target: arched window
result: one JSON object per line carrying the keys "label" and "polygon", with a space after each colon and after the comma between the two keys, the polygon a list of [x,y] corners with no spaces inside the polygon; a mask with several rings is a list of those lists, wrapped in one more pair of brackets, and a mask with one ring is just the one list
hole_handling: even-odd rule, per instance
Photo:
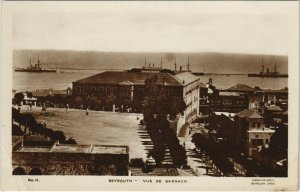
{"label": "arched window", "polygon": [[42,171],[38,168],[34,168],[30,170],[32,171],[29,172],[29,175],[42,175]]}
{"label": "arched window", "polygon": [[26,175],[26,173],[24,169],[20,167],[18,167],[13,170],[13,175]]}

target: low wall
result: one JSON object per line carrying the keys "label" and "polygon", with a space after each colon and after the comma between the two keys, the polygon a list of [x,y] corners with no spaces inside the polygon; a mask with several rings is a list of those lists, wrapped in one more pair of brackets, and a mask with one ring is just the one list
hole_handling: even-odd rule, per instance
{"label": "low wall", "polygon": [[13,169],[20,167],[24,169],[26,174],[29,174],[33,168],[37,168],[42,171],[42,175],[124,175],[124,176],[128,175],[129,155],[127,154],[101,154],[67,153],[41,152],[13,152],[12,159]]}

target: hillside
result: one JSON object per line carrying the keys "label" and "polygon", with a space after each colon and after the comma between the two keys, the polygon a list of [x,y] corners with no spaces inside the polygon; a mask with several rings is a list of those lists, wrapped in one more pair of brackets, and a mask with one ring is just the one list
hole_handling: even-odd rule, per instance
{"label": "hillside", "polygon": [[273,71],[275,60],[277,64],[277,70],[283,73],[288,73],[288,60],[287,56],[243,54],[205,52],[195,53],[137,53],[115,52],[80,51],[45,50],[15,50],[13,53],[13,67],[25,67],[29,65],[30,58],[32,59],[32,63],[36,63],[38,52],[39,54],[40,60],[44,67],[62,69],[126,69],[134,67],[140,67],[145,65],[145,57],[147,61],[147,65],[151,65],[160,66],[161,57],[163,61],[163,67],[174,69],[174,58],[176,58],[177,67],[187,64],[187,58],[189,55],[191,69],[195,72],[203,71],[209,73],[236,73],[259,72],[261,67],[261,63],[263,58],[265,69],[270,67],[270,71]]}

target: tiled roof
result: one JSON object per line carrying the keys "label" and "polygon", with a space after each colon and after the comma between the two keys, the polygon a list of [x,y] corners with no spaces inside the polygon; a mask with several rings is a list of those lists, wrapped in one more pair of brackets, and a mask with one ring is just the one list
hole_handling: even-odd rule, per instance
{"label": "tiled roof", "polygon": [[206,85],[200,82],[199,85],[200,87],[205,88],[206,86]]}
{"label": "tiled roof", "polygon": [[238,116],[242,118],[246,118],[245,117],[249,119],[258,118],[263,118],[259,113],[251,109],[246,109],[236,114]]}
{"label": "tiled roof", "polygon": [[179,80],[178,81],[182,83],[184,82],[184,84],[189,84],[199,79],[200,79],[200,78],[188,72],[183,72],[185,73],[180,73],[175,75],[175,78]]}
{"label": "tiled roof", "polygon": [[119,85],[133,85],[133,83],[129,81],[122,81],[124,82],[120,82]]}
{"label": "tiled roof", "polygon": [[[75,82],[73,83],[89,83],[110,84],[119,84],[123,82],[127,82],[128,81],[134,84],[138,84],[142,85],[145,84],[145,80],[156,75],[158,76],[158,83],[161,83],[165,85],[174,86],[183,85],[175,78],[171,74],[165,73],[159,73],[141,72],[137,72],[117,71],[108,71],[101,73],[82,79]],[[163,82],[165,81],[166,83]]]}
{"label": "tiled roof", "polygon": [[282,109],[278,106],[269,106],[266,108],[270,111],[282,111]]}
{"label": "tiled roof", "polygon": [[247,85],[243,84],[238,84],[236,85],[231,87],[226,90],[233,91],[254,91],[254,88],[251,87]]}

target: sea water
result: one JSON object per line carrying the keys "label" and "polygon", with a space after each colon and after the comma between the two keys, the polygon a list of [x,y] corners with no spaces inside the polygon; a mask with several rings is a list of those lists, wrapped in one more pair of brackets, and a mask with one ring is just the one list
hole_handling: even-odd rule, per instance
{"label": "sea water", "polygon": [[[91,70],[66,70],[56,73],[44,73],[22,72],[13,72],[13,84],[12,86],[14,90],[34,90],[38,89],[51,88],[61,90],[69,88],[67,87],[72,87],[72,82],[103,72],[104,71],[98,70],[97,71]],[[207,74],[203,76],[199,76],[201,83],[206,84],[211,77],[212,83],[219,89],[226,89],[231,87],[237,84],[245,84],[253,87],[257,86],[263,89],[282,89],[288,86],[288,78],[271,78],[249,77],[246,75],[225,75],[211,74]]]}

